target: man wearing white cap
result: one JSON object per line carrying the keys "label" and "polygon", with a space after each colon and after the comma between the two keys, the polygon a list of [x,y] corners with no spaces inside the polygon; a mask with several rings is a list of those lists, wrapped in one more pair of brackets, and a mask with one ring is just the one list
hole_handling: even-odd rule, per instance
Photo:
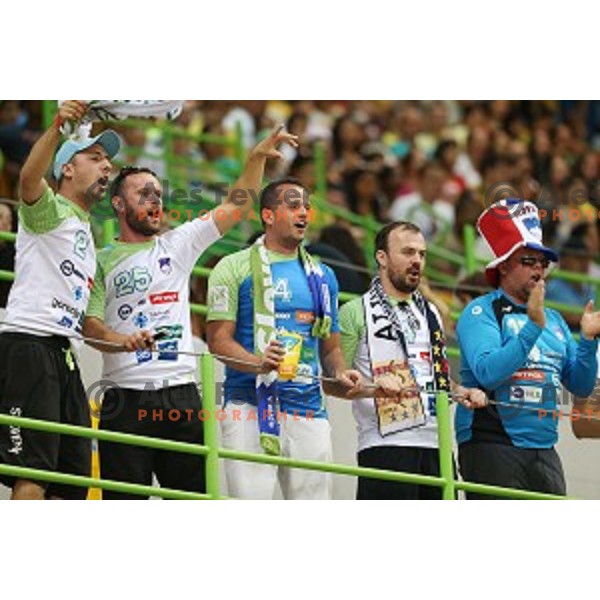
{"label": "man wearing white cap", "polygon": [[[67,101],[61,106],[53,123],[35,144],[20,173],[20,192],[19,227],[16,244],[16,277],[9,296],[5,320],[0,337],[0,413],[85,426],[90,426],[88,405],[78,369],[72,355],[69,337],[80,334],[96,270],[95,250],[88,215],[92,205],[107,189],[112,157],[120,150],[120,138],[110,129],[95,137],[79,141],[67,140],[54,157],[53,174],[58,183],[58,194],[53,193],[45,178],[60,139],[60,127],[67,121],[77,122],[86,112],[86,105],[78,101]],[[91,459],[90,440],[10,426],[0,426],[0,464],[89,476]],[[12,499],[86,498],[87,488],[53,484],[16,477],[1,476],[0,481],[12,488]]]}
{"label": "man wearing white cap", "polygon": [[[557,254],[542,244],[542,232],[537,208],[533,203],[515,199],[507,199],[494,204],[480,216],[476,226],[496,258],[486,266],[486,277],[495,290],[474,300],[465,308],[456,326],[461,353],[461,377],[463,386],[482,388],[492,402],[487,409],[471,412],[458,405],[456,415],[456,431],[462,475],[468,481],[562,495],[567,491],[560,459],[554,448],[558,435],[558,412],[561,384],[578,397],[587,397],[594,387],[597,369],[597,336],[600,332],[600,312],[594,312],[590,301],[581,319],[581,341],[576,344],[565,321],[557,311],[544,308],[545,278],[551,263],[557,263]],[[490,498],[469,493],[468,498]]]}

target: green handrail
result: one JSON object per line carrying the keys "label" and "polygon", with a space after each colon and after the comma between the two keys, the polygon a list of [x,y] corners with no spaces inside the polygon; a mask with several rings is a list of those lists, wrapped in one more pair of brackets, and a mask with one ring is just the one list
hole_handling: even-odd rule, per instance
{"label": "green handrail", "polygon": [[17,477],[59,482],[78,486],[108,489],[115,491],[182,499],[219,499],[218,482],[218,465],[215,457],[233,460],[239,460],[346,475],[366,477],[422,485],[441,487],[443,499],[456,499],[455,490],[459,489],[497,496],[524,499],[565,499],[565,497],[454,480],[450,416],[447,394],[439,394],[435,401],[438,411],[438,427],[441,477],[360,467],[351,465],[334,464],[238,451],[216,447],[216,412],[214,408],[214,386],[209,390],[208,385],[214,382],[214,364],[209,354],[202,358],[203,375],[207,377],[204,399],[213,409],[204,422],[206,442],[210,441],[212,447],[82,427],[0,414],[0,425],[16,426],[81,437],[102,439],[108,441],[146,447],[151,447],[207,456],[207,494],[200,494],[72,475],[4,465],[0,465],[0,473]]}
{"label": "green handrail", "polygon": [[220,498],[219,471],[218,434],[216,420],[215,378],[214,367],[214,360],[211,354],[203,353],[200,360],[202,391],[202,406],[212,418],[208,419],[204,425],[204,437],[205,443],[208,448],[205,467],[206,471],[206,492],[211,499],[216,499]]}
{"label": "green handrail", "polygon": [[164,499],[183,500],[203,500],[210,499],[209,495],[155,487],[114,481],[54,472],[50,472],[36,469],[0,464],[0,474],[22,479],[38,480],[82,487],[95,488],[117,492],[160,497]]}
{"label": "green handrail", "polygon": [[438,427],[440,474],[445,483],[442,492],[442,496],[444,500],[454,500],[456,496],[454,478],[454,472],[452,448],[452,436],[450,411],[448,397],[447,393],[437,393],[436,400],[436,408]]}

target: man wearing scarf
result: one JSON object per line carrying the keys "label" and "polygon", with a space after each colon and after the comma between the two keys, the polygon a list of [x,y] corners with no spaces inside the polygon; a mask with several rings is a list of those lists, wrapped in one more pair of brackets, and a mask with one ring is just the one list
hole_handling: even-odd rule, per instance
{"label": "man wearing scarf", "polygon": [[[435,476],[439,476],[439,463],[435,395],[435,391],[450,391],[452,384],[450,377],[441,318],[437,308],[418,291],[426,259],[426,242],[420,229],[410,222],[397,221],[385,226],[377,235],[375,257],[378,264],[378,274],[365,294],[343,306],[340,312],[340,322],[342,346],[347,363],[352,365],[367,379],[372,379],[378,387],[369,394],[360,391],[352,406],[358,429],[358,466]],[[358,477],[357,499],[441,499],[440,488]],[[482,391],[454,386],[454,391],[468,409],[477,408],[486,404]]]}
{"label": "man wearing scarf", "polygon": [[[309,194],[299,181],[289,178],[268,184],[261,194],[260,205],[265,232],[250,248],[224,258],[214,269],[209,279],[207,336],[211,352],[229,357],[224,389],[226,418],[222,421],[223,445],[232,449],[326,462],[331,461],[331,440],[329,423],[318,378],[321,364],[325,374],[338,380],[335,391],[357,392],[361,379],[357,372],[347,370],[340,347],[337,314],[338,285],[333,272],[313,259],[302,246],[309,219]],[[331,495],[331,476],[325,473],[226,460],[225,467],[230,496],[248,499],[271,499],[278,479],[285,499],[329,499]],[[280,341],[291,333],[301,340],[299,364],[295,379],[285,381],[278,377],[278,368],[285,352]]]}

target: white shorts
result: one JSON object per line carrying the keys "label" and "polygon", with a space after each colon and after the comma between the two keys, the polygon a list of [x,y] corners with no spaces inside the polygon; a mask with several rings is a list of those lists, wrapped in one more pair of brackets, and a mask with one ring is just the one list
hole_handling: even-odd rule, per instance
{"label": "white shorts", "polygon": [[[283,498],[290,500],[327,500],[332,498],[332,475],[328,473],[234,460],[225,460],[224,464],[229,496],[242,499],[273,499],[278,481],[281,487]],[[326,418],[308,419],[288,414],[286,419],[280,419],[280,433],[281,455],[290,458],[328,462],[332,462],[331,426]],[[260,454],[264,453],[259,441],[258,419],[248,418],[250,412],[256,412],[256,407],[249,404],[229,404],[225,409],[226,415],[221,424],[223,447]]]}

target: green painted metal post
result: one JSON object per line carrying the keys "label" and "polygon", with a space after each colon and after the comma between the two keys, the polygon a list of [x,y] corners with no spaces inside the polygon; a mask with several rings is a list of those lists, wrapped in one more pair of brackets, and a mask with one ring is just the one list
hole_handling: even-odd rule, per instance
{"label": "green painted metal post", "polygon": [[319,142],[315,144],[314,151],[315,175],[316,192],[323,203],[326,203],[327,187],[327,173],[325,149],[322,143]]}
{"label": "green painted metal post", "polygon": [[49,128],[53,120],[57,110],[57,100],[42,100],[42,118],[44,130],[45,129]]}
{"label": "green painted metal post", "polygon": [[463,237],[465,257],[465,267],[468,275],[475,273],[477,269],[477,263],[475,255],[475,241],[476,237],[475,232],[475,228],[470,224],[465,224],[463,230]]}
{"label": "green painted metal post", "polygon": [[215,392],[215,376],[214,361],[213,356],[207,353],[203,353],[200,360],[201,364],[202,398],[202,406],[204,413],[208,417],[204,422],[204,442],[208,449],[206,456],[206,493],[213,499],[219,499],[220,495],[219,478],[219,460],[217,426]]}
{"label": "green painted metal post", "polygon": [[453,463],[452,440],[452,432],[450,420],[450,410],[447,392],[439,392],[436,396],[436,406],[438,429],[439,452],[440,464],[440,475],[446,482],[442,489],[442,496],[444,500],[456,500],[456,495]]}
{"label": "green painted metal post", "polygon": [[237,121],[235,127],[234,149],[236,161],[238,161],[240,172],[241,173],[244,167],[245,161],[245,154],[244,139],[242,125],[240,121]]}
{"label": "green painted metal post", "polygon": [[314,150],[315,180],[315,194],[320,205],[317,211],[313,213],[315,218],[311,224],[314,229],[319,230],[326,225],[327,217],[327,170],[325,149],[322,143],[316,143]]}
{"label": "green painted metal post", "polygon": [[116,236],[115,226],[115,222],[112,218],[110,219],[104,219],[102,226],[102,245],[103,247],[113,242]]}

